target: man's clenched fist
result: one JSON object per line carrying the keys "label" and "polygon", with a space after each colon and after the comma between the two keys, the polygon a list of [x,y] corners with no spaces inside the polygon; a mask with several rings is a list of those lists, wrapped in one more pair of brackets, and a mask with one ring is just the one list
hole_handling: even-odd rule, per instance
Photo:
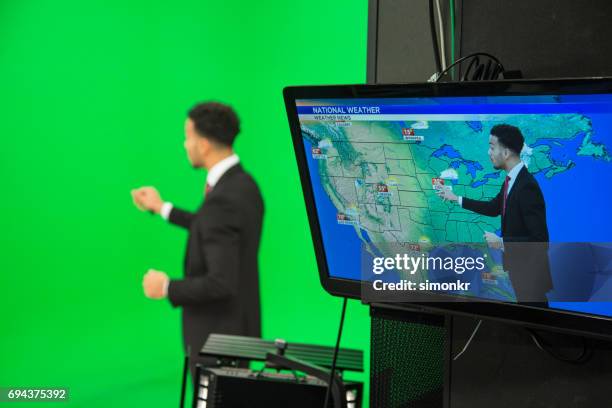
{"label": "man's clenched fist", "polygon": [[169,279],[166,273],[157,270],[149,269],[147,273],[144,275],[143,282],[143,287],[145,295],[149,298],[154,299],[160,299],[166,297],[166,292]]}
{"label": "man's clenched fist", "polygon": [[160,213],[163,203],[159,193],[156,188],[149,186],[131,190],[131,194],[135,205],[141,210],[146,211],[151,211],[158,214]]}

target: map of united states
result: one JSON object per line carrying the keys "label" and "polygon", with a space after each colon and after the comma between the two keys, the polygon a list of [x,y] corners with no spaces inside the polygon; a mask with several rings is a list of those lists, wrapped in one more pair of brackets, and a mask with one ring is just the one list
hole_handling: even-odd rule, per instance
{"label": "map of united states", "polygon": [[[477,120],[443,121],[439,120],[401,121],[325,121],[301,120],[302,133],[309,151],[318,163],[318,177],[324,190],[338,212],[337,222],[352,227],[361,240],[379,250],[390,243],[407,243],[426,246],[447,243],[482,243],[484,231],[499,232],[500,218],[486,217],[464,210],[456,204],[442,201],[432,183],[437,180],[457,195],[479,200],[489,200],[499,193],[505,174],[492,167],[488,154],[489,131],[495,124],[506,123],[520,128],[526,140],[521,156],[530,171],[545,183],[560,174],[571,172],[575,165],[577,157],[586,156],[595,160],[611,161],[606,145],[593,141],[593,131],[590,118],[579,114],[530,115],[526,114],[507,115],[481,115]],[[500,280],[504,280],[503,271],[497,271]],[[512,296],[504,293],[503,298]]]}

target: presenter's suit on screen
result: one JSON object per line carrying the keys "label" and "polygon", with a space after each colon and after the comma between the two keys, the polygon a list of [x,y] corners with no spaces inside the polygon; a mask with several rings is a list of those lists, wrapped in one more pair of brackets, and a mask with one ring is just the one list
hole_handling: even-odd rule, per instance
{"label": "presenter's suit on screen", "polygon": [[546,294],[552,287],[552,282],[547,251],[549,239],[546,217],[545,201],[539,185],[527,168],[523,167],[519,172],[512,188],[507,196],[505,214],[502,210],[503,206],[503,187],[498,195],[490,201],[478,201],[463,197],[462,207],[480,214],[488,216],[502,216],[501,223],[502,236],[504,244],[504,252],[503,257],[504,269],[507,270],[517,298],[518,302],[547,302]]}
{"label": "presenter's suit on screen", "polygon": [[169,281],[168,298],[173,306],[182,308],[182,329],[185,348],[191,347],[191,368],[193,376],[198,353],[210,333],[219,333],[260,337],[261,333],[258,264],[257,258],[262,226],[263,202],[259,189],[250,175],[244,171],[240,164],[236,164],[224,173],[211,191],[207,193],[204,201],[195,214],[176,208],[172,209],[168,218],[170,222],[187,229],[189,234],[184,264],[185,279]]}

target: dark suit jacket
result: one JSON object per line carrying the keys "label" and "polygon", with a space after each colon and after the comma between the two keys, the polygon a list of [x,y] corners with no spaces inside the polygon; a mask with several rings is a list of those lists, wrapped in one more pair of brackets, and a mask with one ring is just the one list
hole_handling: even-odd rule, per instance
{"label": "dark suit jacket", "polygon": [[227,170],[208,194],[195,214],[174,207],[169,216],[169,221],[188,230],[189,234],[184,264],[184,280],[171,280],[168,289],[168,298],[173,306],[182,308],[182,322],[184,346],[190,346],[192,356],[197,354],[210,333],[220,333],[260,337],[260,310],[258,268],[258,251],[262,227],[263,201],[255,180],[238,164]]}
{"label": "dark suit jacket", "polygon": [[[545,293],[552,288],[547,251],[549,238],[544,197],[536,180],[525,166],[519,172],[507,198],[505,214],[501,219],[502,236],[504,243],[504,267],[509,273],[518,301],[535,302],[546,302]],[[480,214],[494,217],[502,215],[503,185],[497,196],[490,201],[478,201],[463,197],[462,207]]]}

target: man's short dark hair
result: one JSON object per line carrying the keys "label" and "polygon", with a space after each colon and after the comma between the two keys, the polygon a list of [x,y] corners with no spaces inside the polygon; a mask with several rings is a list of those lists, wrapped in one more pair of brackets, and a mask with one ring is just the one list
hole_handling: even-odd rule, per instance
{"label": "man's short dark hair", "polygon": [[498,142],[515,153],[520,156],[520,153],[523,147],[524,142],[524,138],[519,128],[511,125],[505,124],[494,125],[490,132],[492,136],[497,136]]}
{"label": "man's short dark hair", "polygon": [[195,128],[198,134],[222,145],[231,147],[240,130],[240,124],[239,119],[236,113],[230,106],[216,102],[205,102],[197,104],[189,110],[188,116],[194,123]]}

